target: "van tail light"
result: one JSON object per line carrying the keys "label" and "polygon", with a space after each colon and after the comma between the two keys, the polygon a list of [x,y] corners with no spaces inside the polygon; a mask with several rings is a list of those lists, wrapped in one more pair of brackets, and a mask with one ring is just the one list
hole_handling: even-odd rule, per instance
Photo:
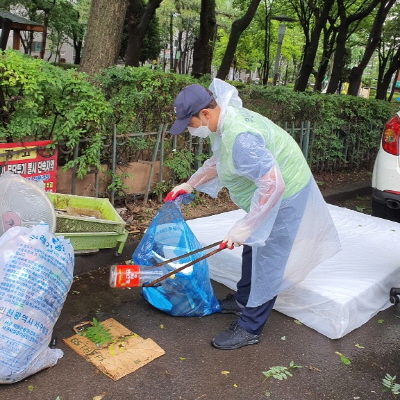
{"label": "van tail light", "polygon": [[399,146],[400,124],[400,119],[398,115],[393,116],[386,124],[382,136],[382,146],[384,150],[390,154],[399,155]]}

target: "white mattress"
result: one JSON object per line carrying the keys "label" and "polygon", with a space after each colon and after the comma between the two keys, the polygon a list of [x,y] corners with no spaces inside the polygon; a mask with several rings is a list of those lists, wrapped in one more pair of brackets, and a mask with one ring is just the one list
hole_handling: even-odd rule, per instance
{"label": "white mattress", "polygon": [[[362,325],[379,312],[390,306],[389,293],[391,287],[400,285],[400,224],[367,215],[344,208],[328,205],[342,244],[342,250],[330,259],[322,263],[309,274],[304,281],[279,295],[274,308],[278,311],[300,321],[311,328],[332,339],[340,338]],[[206,245],[222,240],[235,221],[244,215],[244,211],[238,210],[198,219],[189,220],[188,224],[202,245]],[[211,279],[223,284],[232,289],[236,290],[236,283],[240,278],[241,256],[242,247],[232,250],[224,250],[208,258]]]}

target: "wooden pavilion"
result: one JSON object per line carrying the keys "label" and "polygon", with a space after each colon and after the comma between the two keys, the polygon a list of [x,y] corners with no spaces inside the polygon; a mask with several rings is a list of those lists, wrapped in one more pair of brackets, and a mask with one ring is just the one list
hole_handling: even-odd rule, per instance
{"label": "wooden pavilion", "polygon": [[20,32],[23,31],[44,32],[44,27],[40,24],[30,20],[11,13],[7,11],[0,9],[0,22],[1,26],[0,47],[2,51],[6,49],[10,31],[12,30],[14,31],[13,38],[13,49],[20,50],[20,45],[21,37]]}

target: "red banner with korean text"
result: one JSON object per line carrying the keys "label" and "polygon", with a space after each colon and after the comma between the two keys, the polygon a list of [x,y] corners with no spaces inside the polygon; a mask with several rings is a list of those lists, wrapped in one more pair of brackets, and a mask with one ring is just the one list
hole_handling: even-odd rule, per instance
{"label": "red banner with korean text", "polygon": [[0,173],[7,171],[20,175],[30,180],[38,182],[41,181],[44,183],[46,192],[56,192],[57,153],[57,149],[48,149],[47,146],[54,142],[47,140],[45,141],[10,143],[0,143]]}

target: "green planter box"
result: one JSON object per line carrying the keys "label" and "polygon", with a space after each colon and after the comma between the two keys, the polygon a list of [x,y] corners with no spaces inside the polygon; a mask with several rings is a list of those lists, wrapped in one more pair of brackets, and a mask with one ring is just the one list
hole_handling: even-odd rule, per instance
{"label": "green planter box", "polygon": [[125,228],[125,223],[111,204],[108,199],[53,193],[47,193],[47,194],[55,209],[56,213],[56,235],[70,239],[75,251],[83,253],[98,250],[104,248],[117,248],[117,253],[121,253],[125,244],[128,234]]}

